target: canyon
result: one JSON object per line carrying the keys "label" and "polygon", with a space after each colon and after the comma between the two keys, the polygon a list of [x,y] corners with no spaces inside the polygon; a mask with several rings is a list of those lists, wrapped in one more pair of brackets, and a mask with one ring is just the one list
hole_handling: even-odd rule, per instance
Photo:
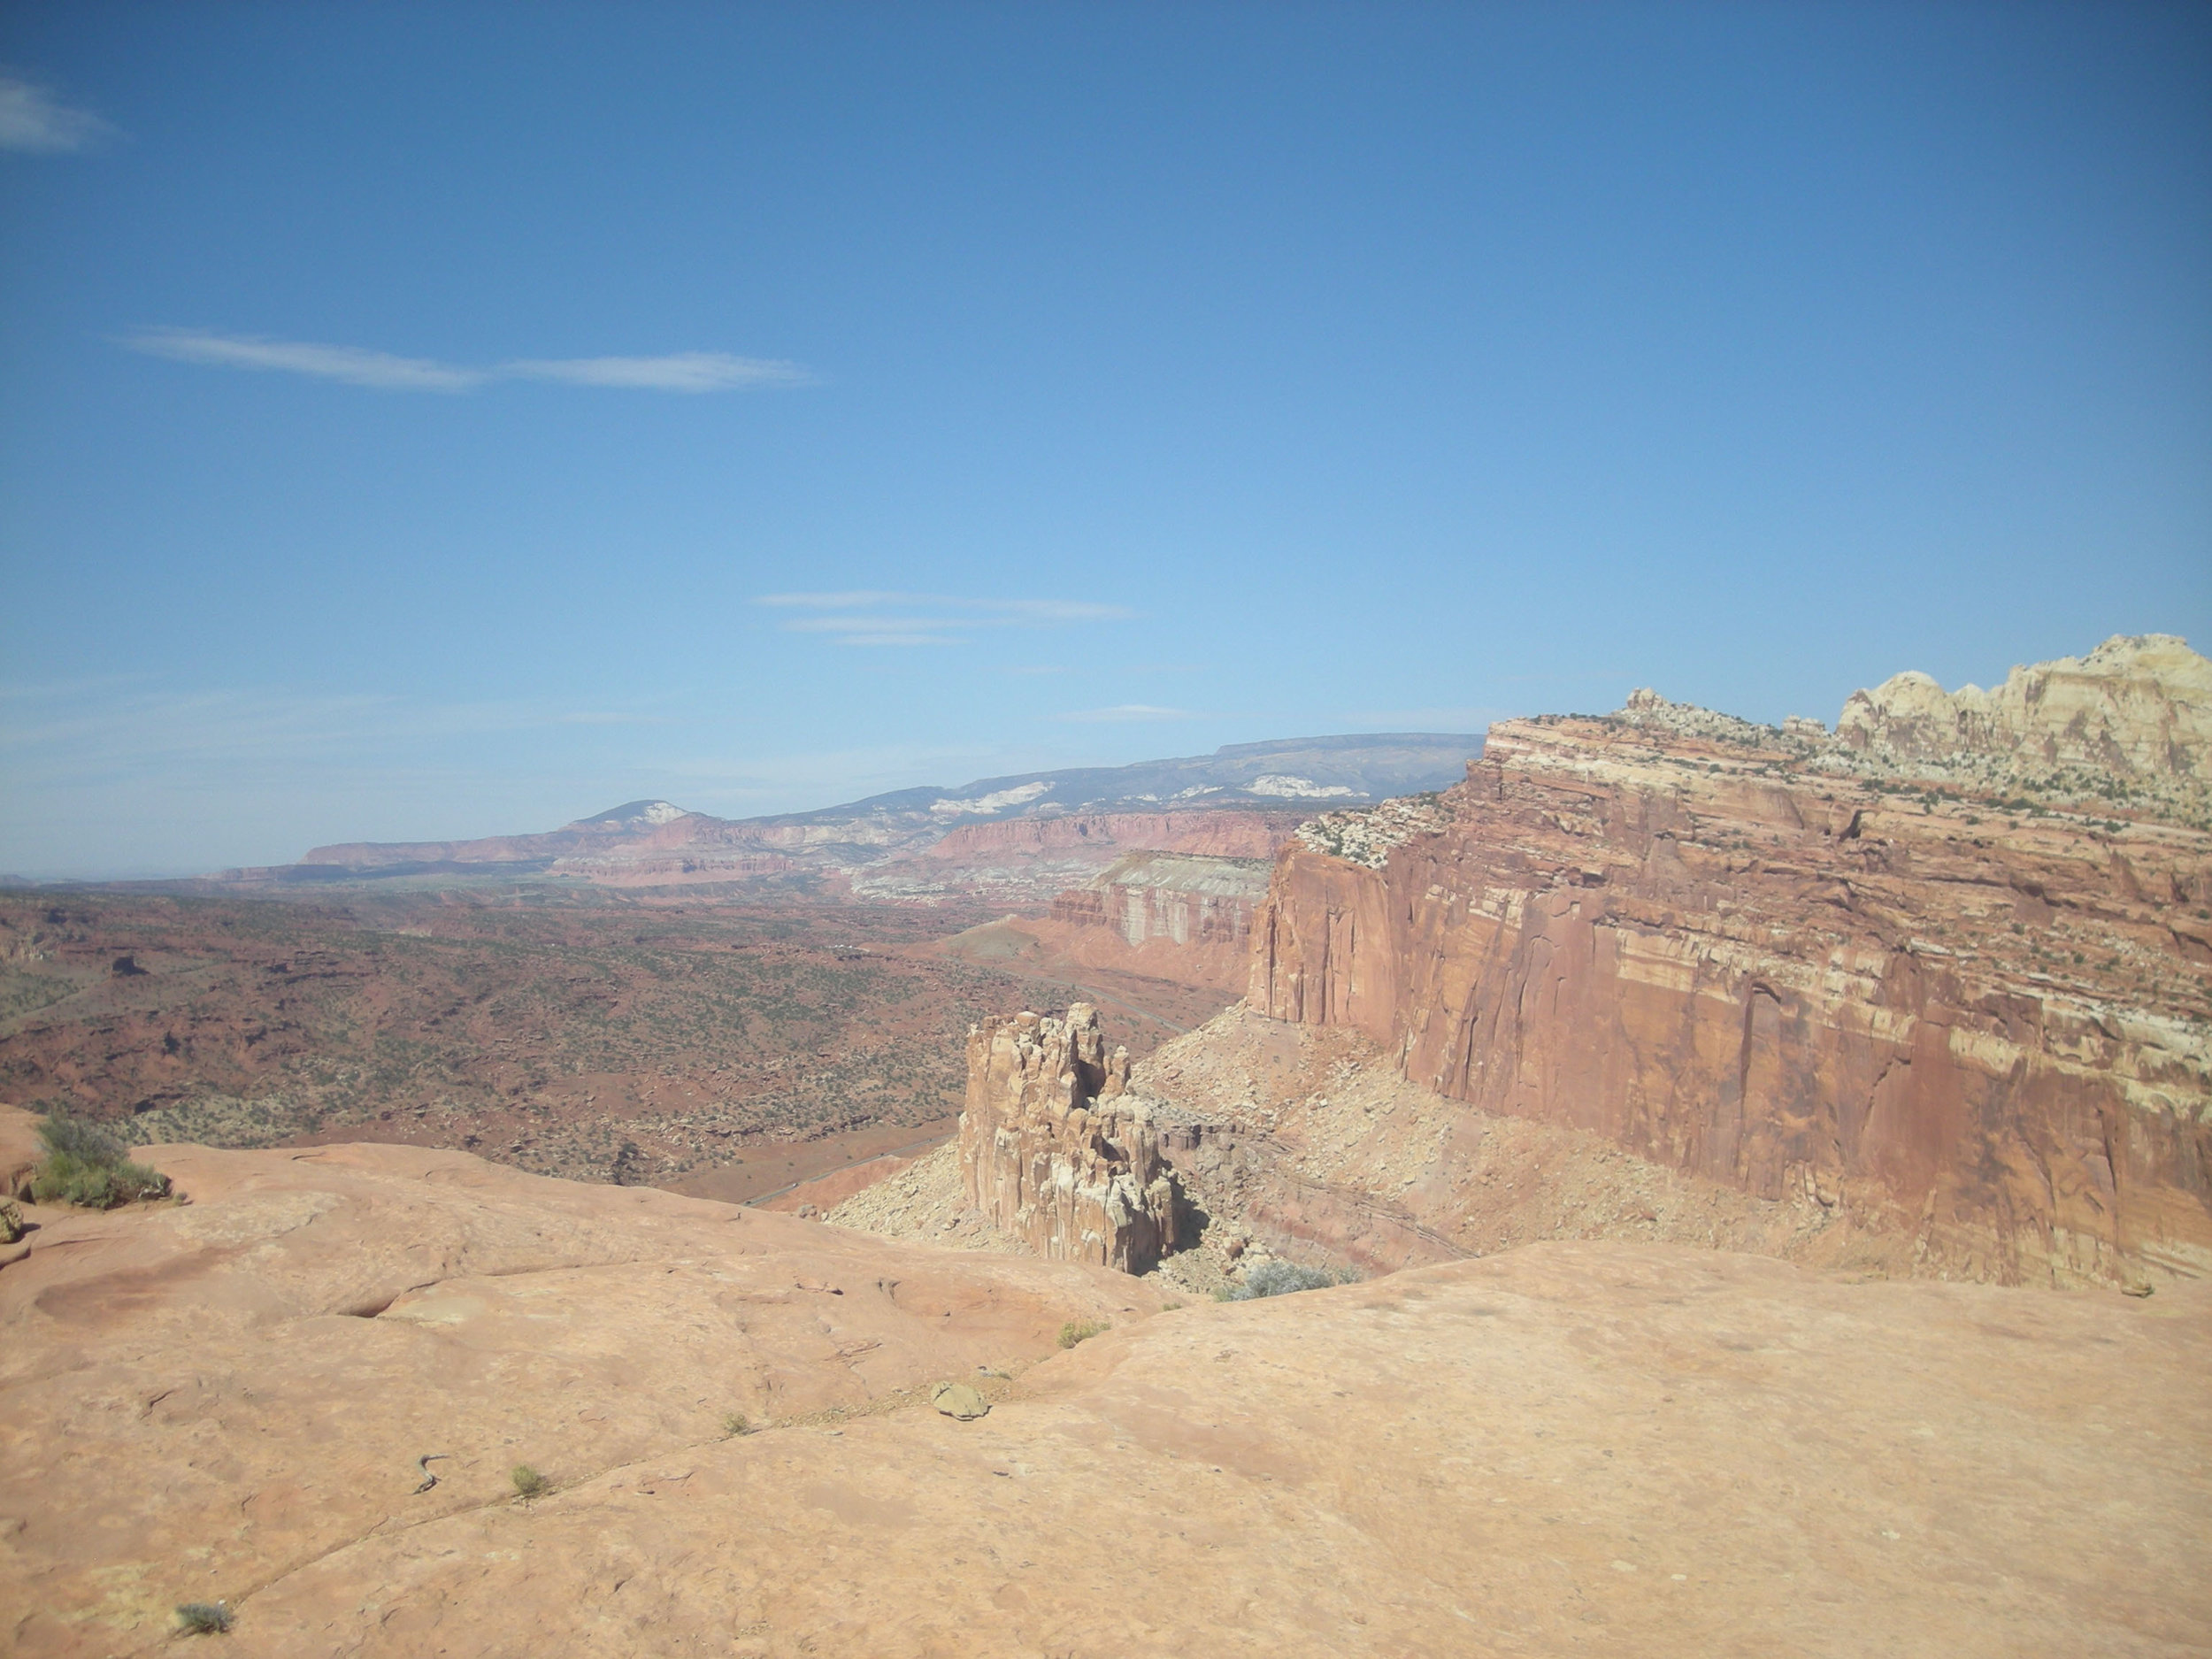
{"label": "canyon", "polygon": [[[1836,733],[1803,718],[1768,728],[1639,691],[1617,716],[1502,722],[1455,788],[1310,819],[1279,856],[1252,910],[1178,912],[1158,931],[1159,893],[1101,882],[1057,903],[1054,921],[1090,935],[1204,955],[1248,933],[1247,999],[1097,1086],[1071,1065],[1010,1121],[974,1044],[960,1156],[966,1209],[947,1206],[953,1160],[925,1160],[901,1180],[901,1207],[849,1201],[834,1217],[898,1233],[902,1213],[1084,1261],[1152,1260],[1159,1224],[1130,1211],[1125,1241],[1091,1201],[1079,1225],[1038,1228],[1032,1194],[1170,1180],[1176,1230],[1197,1252],[1161,1270],[1202,1289],[1272,1256],[1378,1272],[1568,1236],[1702,1242],[1863,1272],[2139,1289],[2205,1276],[2212,1256],[2212,834],[2202,826],[2212,667],[2177,641],[2154,635],[2014,672],[1998,693],[1946,694],[1909,673],[1849,699]],[[1025,1171],[1012,1197],[972,1176],[985,1156]],[[1079,1109],[1110,1098],[1115,1128],[1090,1133]]]}
{"label": "canyon", "polygon": [[[1203,806],[1135,815],[1185,847],[1125,846],[1084,812],[950,826],[902,867],[1025,869],[1027,915],[995,913],[1008,887],[887,901],[583,883],[418,892],[371,879],[342,895],[12,895],[0,910],[0,1056],[12,1090],[123,1124],[173,1195],[100,1212],[19,1202],[19,1238],[0,1248],[0,1640],[27,1656],[147,1653],[171,1641],[180,1604],[221,1601],[244,1654],[792,1654],[1421,1653],[2190,1653],[2212,1619],[2193,1548],[2212,1523],[2212,830],[2203,818],[2212,664],[2155,635],[1953,693],[1909,674],[1853,695],[1839,722],[1759,726],[1638,691],[1617,714],[1501,722],[1451,787],[1365,803],[1314,795],[1294,827]],[[630,1161],[523,1170],[572,1099]],[[188,1144],[283,1085],[331,1121],[264,1123],[262,1148]],[[21,1194],[37,1119],[0,1106],[0,1179]],[[1329,1287],[1251,1297],[1279,1265]],[[466,1111],[377,1115],[364,1091]],[[476,1156],[432,1141],[510,1118]],[[1040,899],[1064,858],[1090,872]],[[795,1156],[835,1142],[867,1163]]]}
{"label": "canyon", "polygon": [[1272,1019],[1359,1032],[1411,1083],[1483,1112],[1586,1130],[1655,1164],[1771,1201],[1796,1194],[1904,1240],[1905,1265],[2006,1281],[2116,1282],[2144,1272],[2201,1277],[2212,1259],[2212,838],[2204,818],[2212,666],[2175,640],[2153,635],[2014,674],[2002,692],[1945,697],[1921,676],[1901,676],[1848,703],[1837,736],[1807,719],[1766,728],[1638,693],[1618,716],[1502,722],[1460,786],[1409,810],[1322,817],[1282,854],[1256,930],[1249,1005]]}
{"label": "canyon", "polygon": [[1056,895],[1048,920],[1063,949],[1078,961],[1213,987],[1233,997],[1241,995],[1248,972],[1252,922],[1267,890],[1272,859],[1140,852],[1118,860],[1082,887]]}

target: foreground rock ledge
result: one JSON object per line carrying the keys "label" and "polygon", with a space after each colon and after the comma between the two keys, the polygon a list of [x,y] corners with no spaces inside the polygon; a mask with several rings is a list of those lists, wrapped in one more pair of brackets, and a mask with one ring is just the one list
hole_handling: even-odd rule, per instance
{"label": "foreground rock ledge", "polygon": [[[1160,1310],[1143,1283],[1078,1264],[931,1251],[658,1193],[548,1182],[450,1154],[357,1145],[300,1154],[155,1149],[191,1206],[42,1220],[31,1256],[0,1271],[0,1646],[22,1655],[146,1653],[163,1647],[174,1603],[227,1597],[238,1615],[224,1651],[252,1655],[1450,1654],[2176,1654],[2200,1651],[2212,1606],[2200,1548],[2212,1525],[2211,1287],[2188,1284],[2148,1298],[1824,1278],[1766,1259],[1647,1245],[1555,1243],[1273,1301]],[[931,1384],[958,1374],[1001,1392],[988,1417],[960,1424],[928,1408]],[[510,1501],[506,1470],[530,1461],[557,1488],[526,1509]],[[1049,1333],[1074,1316],[1115,1327],[1062,1355]],[[721,1415],[749,1407],[782,1426],[723,1439]],[[450,1452],[434,1493],[412,1495],[426,1451]]]}

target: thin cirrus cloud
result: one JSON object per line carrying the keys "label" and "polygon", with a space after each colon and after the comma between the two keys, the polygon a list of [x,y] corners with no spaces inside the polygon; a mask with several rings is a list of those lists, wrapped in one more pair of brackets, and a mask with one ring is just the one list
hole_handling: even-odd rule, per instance
{"label": "thin cirrus cloud", "polygon": [[1071,624],[1133,619],[1137,613],[1127,607],[1093,602],[1021,598],[969,599],[946,595],[872,591],[774,594],[757,596],[757,604],[804,613],[788,617],[778,625],[783,632],[823,636],[837,645],[855,647],[934,647],[968,644],[984,629],[1055,627]]}
{"label": "thin cirrus cloud", "polygon": [[693,351],[657,357],[601,357],[569,359],[517,359],[487,367],[472,367],[355,347],[226,334],[206,330],[164,327],[140,329],[118,342],[131,349],[176,361],[221,367],[294,373],[381,390],[465,393],[497,380],[525,380],[597,387],[695,394],[751,388],[794,387],[812,384],[817,377],[796,363]]}
{"label": "thin cirrus cloud", "polygon": [[47,89],[19,75],[0,72],[0,150],[51,154],[81,151],[116,134],[114,127],[96,114],[60,104]]}

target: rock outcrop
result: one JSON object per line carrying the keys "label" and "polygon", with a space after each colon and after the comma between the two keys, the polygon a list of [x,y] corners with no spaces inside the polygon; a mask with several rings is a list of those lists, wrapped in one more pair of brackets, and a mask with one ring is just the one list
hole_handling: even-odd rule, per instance
{"label": "rock outcrop", "polygon": [[1061,1018],[1028,1012],[973,1027],[968,1041],[969,1080],[957,1143],[967,1201],[1001,1231],[1040,1256],[1141,1272],[1177,1246],[1175,1188],[1158,1155],[1148,1114],[1125,1091],[1130,1064],[1125,1049],[1108,1051],[1094,1009],[1078,1002]]}
{"label": "rock outcrop", "polygon": [[2177,787],[2176,794],[2212,785],[2212,664],[2175,636],[2113,637],[2085,657],[2014,668],[2002,685],[1989,692],[1970,685],[1950,695],[1925,673],[1906,672],[1848,699],[1838,721],[1837,738],[1844,747],[1905,772],[1983,760],[1999,775],[2049,786],[2072,775],[2108,784]]}
{"label": "rock outcrop", "polygon": [[1064,891],[1054,901],[1050,918],[1069,953],[1079,961],[1220,989],[1233,996],[1241,994],[1248,970],[1251,919],[1265,895],[1271,864],[1268,859],[1164,853],[1136,853],[1124,856],[1085,887]]}
{"label": "rock outcrop", "polygon": [[[1250,1002],[1278,1019],[1356,1028],[1386,1048],[1413,1082],[1478,1108],[1594,1131],[1646,1157],[1770,1199],[1793,1193],[1911,1233],[1922,1271],[2062,1284],[2212,1271],[2212,839],[2181,803],[2140,785],[2204,775],[2205,659],[2158,637],[2111,643],[2085,659],[2016,672],[1998,694],[1960,694],[1944,726],[1932,700],[1888,687],[1852,699],[1841,741],[1759,726],[1640,694],[1620,716],[1501,723],[1463,785],[1336,856],[1302,837],[1280,857],[1255,937]],[[2073,774],[2038,789],[2047,763]]]}

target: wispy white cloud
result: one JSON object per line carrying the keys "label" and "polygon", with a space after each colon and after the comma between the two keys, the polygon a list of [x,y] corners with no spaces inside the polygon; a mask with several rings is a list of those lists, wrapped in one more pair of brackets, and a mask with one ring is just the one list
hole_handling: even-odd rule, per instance
{"label": "wispy white cloud", "polygon": [[1138,614],[1128,607],[1095,602],[1029,598],[966,598],[940,595],[856,590],[842,592],[771,594],[757,596],[755,603],[764,606],[820,613],[794,617],[778,625],[783,632],[826,635],[836,644],[850,646],[933,646],[967,643],[976,631],[991,628],[1059,626],[1073,623],[1132,619]]}
{"label": "wispy white cloud", "polygon": [[1064,721],[1084,723],[1109,723],[1175,720],[1196,718],[1191,711],[1153,705],[1131,703],[1094,710],[1065,713],[1056,718]]}
{"label": "wispy white cloud", "polygon": [[296,373],[384,390],[465,392],[501,380],[528,380],[598,387],[695,394],[754,387],[797,387],[814,383],[815,376],[796,363],[699,351],[650,357],[609,357],[572,359],[520,359],[479,368],[348,346],[227,334],[209,330],[160,327],[138,330],[118,342],[132,349],[175,360],[217,366]]}
{"label": "wispy white cloud", "polygon": [[435,362],[349,347],[231,336],[195,330],[165,328],[141,331],[123,340],[131,349],[174,360],[227,367],[292,373],[382,389],[465,392],[483,383],[485,374]]}
{"label": "wispy white cloud", "polygon": [[608,357],[576,359],[519,360],[503,365],[493,373],[499,377],[535,379],[601,387],[699,393],[758,386],[795,387],[814,384],[815,377],[800,365],[787,361],[743,357],[718,353],[696,352],[650,357]]}
{"label": "wispy white cloud", "polygon": [[115,129],[95,113],[60,104],[46,88],[19,76],[0,71],[0,150],[50,154],[79,151],[115,134]]}

